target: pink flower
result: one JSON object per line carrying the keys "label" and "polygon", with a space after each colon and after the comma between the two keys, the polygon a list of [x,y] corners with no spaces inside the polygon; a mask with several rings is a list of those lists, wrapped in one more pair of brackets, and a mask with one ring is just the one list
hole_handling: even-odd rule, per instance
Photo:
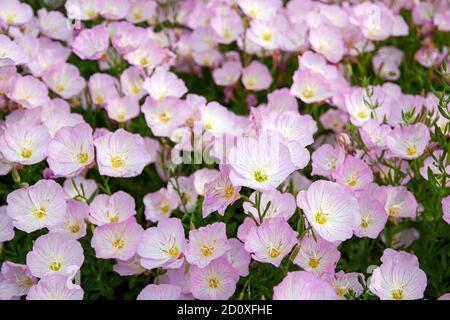
{"label": "pink flower", "polygon": [[33,12],[32,8],[29,4],[23,3],[17,0],[3,0],[0,2],[2,9],[0,12],[0,20],[7,24],[12,25],[17,25],[24,24],[30,21],[33,17]]}
{"label": "pink flower", "polygon": [[151,40],[147,40],[136,49],[124,55],[124,59],[128,61],[132,65],[144,67],[152,69],[161,64],[162,64],[167,54],[165,50]]}
{"label": "pink flower", "polygon": [[413,300],[423,298],[423,293],[427,285],[427,276],[419,267],[419,263],[417,257],[402,251],[398,252],[391,249],[385,249],[381,259],[382,263],[380,267],[376,268],[373,272],[369,286],[370,290],[378,296],[382,300]]}
{"label": "pink flower", "polygon": [[290,158],[290,151],[283,138],[277,133],[271,131],[261,134],[258,138],[247,137],[240,139],[237,144],[228,152],[229,163],[231,167],[230,179],[234,186],[244,186],[258,190],[267,191],[277,188],[292,172],[296,170],[296,167]]}
{"label": "pink flower", "polygon": [[144,78],[145,74],[140,67],[130,67],[121,73],[120,78],[120,82],[123,93],[128,96],[133,96],[139,99],[143,97],[146,93],[143,88]]}
{"label": "pink flower", "polygon": [[66,199],[74,199],[79,201],[83,201],[90,200],[95,193],[96,193],[98,188],[95,180],[85,179],[84,177],[78,176],[79,177],[70,178],[66,179],[63,185],[64,190]]}
{"label": "pink flower", "polygon": [[391,46],[386,46],[379,49],[377,53],[372,60],[373,68],[376,73],[383,78],[387,80],[396,80],[400,77],[400,73],[399,66],[401,65],[404,55],[403,51]]}
{"label": "pink flower", "polygon": [[219,214],[223,216],[227,207],[233,203],[240,198],[240,187],[234,187],[229,178],[230,167],[226,166],[220,166],[220,173],[215,179],[210,182],[206,183],[204,187],[204,195],[205,197],[203,202],[202,213],[203,217],[205,218],[215,211],[218,211]]}
{"label": "pink flower", "polygon": [[155,100],[150,97],[148,97],[142,107],[142,112],[144,113],[146,121],[155,136],[169,137],[173,131],[175,129],[185,124],[190,115],[190,112],[185,103],[185,102],[175,97],[168,97],[161,101]]}
{"label": "pink flower", "polygon": [[342,164],[344,162],[345,156],[344,150],[340,146],[333,147],[328,144],[322,144],[317,150],[313,152],[311,157],[312,161],[312,175],[319,175],[327,177],[331,177],[336,171]]}
{"label": "pink flower", "polygon": [[100,174],[115,177],[134,177],[140,175],[145,167],[151,160],[151,155],[146,149],[144,140],[139,134],[132,134],[122,129],[119,129],[113,133],[108,133],[94,140],[94,144],[97,152],[97,161],[99,168]]}
{"label": "pink flower", "polygon": [[109,259],[113,258],[123,260],[129,260],[136,252],[144,231],[141,225],[139,225],[134,217],[130,217],[128,220],[117,223],[111,223],[96,227],[93,234],[91,244],[95,251],[97,259]]}
{"label": "pink flower", "polygon": [[443,198],[441,202],[442,206],[443,216],[444,221],[449,224],[450,224],[450,196],[446,196],[448,197]]}
{"label": "pink flower", "polygon": [[119,20],[124,18],[128,15],[131,5],[130,1],[128,0],[110,0],[108,1],[104,1],[103,4],[100,9],[100,12],[103,17],[110,20]]}
{"label": "pink flower", "polygon": [[94,160],[94,148],[92,134],[92,129],[88,124],[83,123],[70,127],[65,127],[58,131],[56,135],[49,145],[48,152],[48,156],[47,160],[50,168],[56,175],[70,177],[77,175],[90,165]]}
{"label": "pink flower", "polygon": [[11,218],[7,215],[7,207],[5,206],[0,206],[0,243],[12,240],[14,237],[14,231],[13,222]]}
{"label": "pink flower", "polygon": [[[295,199],[293,195],[289,193],[282,193],[275,189],[275,190],[268,191],[261,194],[260,203],[260,210],[265,211],[270,201],[270,205],[265,214],[264,219],[283,218],[287,221],[295,212],[297,207]],[[243,207],[244,211],[247,215],[250,214],[258,221],[260,220],[257,209],[252,206],[249,202],[244,202]],[[251,201],[255,202],[256,192],[253,192],[250,197]]]}
{"label": "pink flower", "polygon": [[126,276],[139,275],[145,272],[147,270],[141,265],[140,261],[142,260],[140,258],[136,253],[133,257],[125,261],[121,260],[117,260],[117,263],[113,266],[113,270],[122,276]]}
{"label": "pink flower", "polygon": [[18,77],[15,81],[14,89],[9,96],[12,100],[20,104],[24,107],[29,109],[39,107],[45,104],[49,101],[48,90],[44,83],[37,79],[32,76],[26,76],[22,77]]}
{"label": "pink flower", "polygon": [[62,13],[58,11],[48,11],[44,8],[38,11],[37,14],[39,21],[40,28],[45,35],[55,40],[70,41],[72,37],[73,31],[68,25],[69,21],[66,16]]}
{"label": "pink flower", "polygon": [[297,204],[304,212],[308,221],[319,235],[327,241],[343,241],[351,237],[355,228],[360,224],[360,211],[358,203],[355,197],[350,194],[347,190],[338,184],[328,181],[320,180],[312,183],[307,191],[301,191],[297,197]]}
{"label": "pink flower", "polygon": [[47,128],[49,132],[52,139],[60,129],[64,127],[72,127],[76,125],[81,123],[85,123],[84,119],[80,114],[76,113],[71,113],[69,104],[66,101],[59,98],[56,98],[42,108],[41,117],[43,123]]}
{"label": "pink flower", "polygon": [[96,225],[100,226],[105,224],[123,222],[136,214],[134,198],[127,193],[119,191],[110,196],[102,194],[96,196],[89,206],[89,220]]}
{"label": "pink flower", "polygon": [[109,44],[109,31],[107,27],[103,25],[98,25],[90,29],[84,29],[74,40],[72,44],[72,48],[74,53],[78,55],[81,59],[88,60],[97,60],[101,58],[106,52],[108,48]]}
{"label": "pink flower", "polygon": [[267,95],[267,107],[272,111],[284,112],[285,111],[293,111],[298,112],[298,104],[297,100],[290,92],[288,88],[275,89],[272,93]]}
{"label": "pink flower", "polygon": [[80,75],[79,69],[71,64],[65,63],[58,66],[52,68],[44,73],[43,78],[48,87],[63,98],[65,99],[69,99],[80,93],[84,88],[87,82]]}
{"label": "pink flower", "polygon": [[333,130],[336,133],[341,133],[348,122],[349,118],[347,113],[340,110],[330,109],[323,113],[320,117],[320,121],[325,129]]}
{"label": "pink flower", "polygon": [[209,183],[217,178],[219,174],[219,170],[214,169],[203,168],[198,170],[193,174],[194,182],[193,180],[195,190],[198,195],[204,195],[205,193],[205,184]]}
{"label": "pink flower", "polygon": [[363,275],[358,273],[345,273],[344,271],[340,271],[334,275],[334,276],[331,280],[331,284],[335,289],[337,294],[341,299],[345,299],[345,295],[347,295],[351,289],[357,298],[363,293],[363,288],[358,279],[358,277],[363,277]]}
{"label": "pink flower", "polygon": [[154,1],[143,0],[139,0],[132,3],[131,2],[131,7],[128,14],[127,19],[129,21],[133,23],[139,23],[147,20],[147,21],[154,17],[155,13],[156,15],[157,3]]}
{"label": "pink flower", "polygon": [[274,219],[264,220],[260,226],[255,227],[250,230],[245,240],[245,250],[252,253],[252,258],[263,263],[270,263],[277,267],[281,264],[282,259],[290,252],[297,242],[297,232],[293,231],[285,219],[281,218],[272,218]]}
{"label": "pink flower", "polygon": [[231,247],[226,253],[227,258],[230,263],[239,273],[239,275],[245,277],[249,275],[249,265],[251,261],[251,254],[246,251],[242,242],[234,238],[229,239],[229,243]]}
{"label": "pink flower", "polygon": [[28,58],[24,50],[20,45],[13,41],[7,36],[0,34],[0,66],[8,66],[19,65],[27,63],[29,59]]}
{"label": "pink flower", "polygon": [[166,268],[178,268],[183,264],[184,260],[183,255],[185,251],[186,243],[184,229],[180,219],[176,218],[168,218],[160,221],[157,227],[153,227],[146,230],[138,247],[137,252],[141,258],[141,264],[149,270],[161,267]]}
{"label": "pink flower", "polygon": [[30,288],[29,292],[26,298],[28,300],[83,300],[84,291],[77,285],[72,284],[72,280],[66,277],[67,276],[59,275],[54,275],[48,276],[40,280],[37,284]]}
{"label": "pink flower", "polygon": [[107,113],[109,118],[121,123],[125,122],[137,117],[140,112],[140,106],[138,101],[135,97],[127,96],[122,97],[116,97],[109,99],[109,100],[106,106]]}
{"label": "pink flower", "polygon": [[145,207],[145,215],[146,219],[153,222],[157,222],[163,219],[170,217],[171,212],[176,209],[180,205],[180,201],[179,197],[174,190],[170,189],[163,188],[159,190],[159,191],[147,194],[143,200]]}
{"label": "pink flower", "polygon": [[360,222],[359,227],[355,229],[355,235],[359,237],[368,237],[372,239],[376,239],[380,233],[384,228],[387,221],[388,216],[382,204],[372,195],[366,193],[371,192],[369,188],[358,200],[360,208],[360,212],[361,218]]}
{"label": "pink flower", "polygon": [[45,159],[50,141],[50,136],[46,127],[39,125],[25,125],[25,121],[21,121],[8,126],[7,127],[1,136],[0,134],[0,148],[5,158],[9,161],[26,165],[30,165],[38,163]]}
{"label": "pink flower", "polygon": [[373,175],[371,170],[369,166],[362,160],[352,156],[347,156],[344,161],[333,175],[336,180],[336,182],[344,186],[348,187],[352,190],[356,191],[365,189],[373,180]]}
{"label": "pink flower", "polygon": [[414,196],[406,187],[400,186],[382,186],[382,192],[380,196],[381,203],[384,205],[385,212],[390,216],[400,218],[415,218],[417,209],[417,202]]}
{"label": "pink flower", "polygon": [[80,268],[84,260],[83,250],[80,243],[71,237],[57,233],[51,233],[39,237],[34,243],[32,251],[29,252],[26,257],[27,265],[34,276],[41,278],[51,275],[58,274],[69,275]]}
{"label": "pink flower", "polygon": [[272,50],[279,48],[282,39],[287,32],[289,25],[287,19],[282,15],[278,14],[270,19],[266,20],[261,20],[257,19],[250,22],[250,29],[248,29],[247,34],[248,39],[258,45],[265,49]]}
{"label": "pink flower", "polygon": [[179,79],[174,73],[165,70],[161,68],[157,68],[150,78],[147,78],[144,82],[143,87],[150,95],[153,99],[161,101],[167,97],[171,97],[180,98],[188,91],[185,85],[183,80]]}
{"label": "pink flower", "polygon": [[372,118],[363,124],[359,131],[362,139],[365,145],[369,148],[384,148],[386,145],[387,136],[388,137],[392,130],[389,125],[379,125],[377,121]]}
{"label": "pink flower", "polygon": [[226,233],[226,225],[220,221],[201,228],[189,231],[189,242],[185,253],[186,259],[189,263],[202,268],[206,266],[216,259],[222,256],[231,248],[228,241]]}
{"label": "pink flower", "polygon": [[238,118],[235,114],[225,107],[218,103],[213,101],[205,105],[200,105],[200,112],[201,122],[205,130],[213,135],[218,136],[228,133],[232,130],[234,135],[238,134]]}
{"label": "pink flower", "polygon": [[38,230],[44,227],[48,227],[56,225],[63,221],[67,207],[62,187],[52,180],[41,180],[32,186],[16,190],[8,194],[7,201],[7,214],[13,219],[13,223],[15,227],[28,233]]}
{"label": "pink flower", "polygon": [[227,61],[219,68],[213,69],[213,78],[215,83],[220,86],[230,86],[236,84],[240,77],[242,72],[242,66],[240,62],[236,61]]}
{"label": "pink flower", "polygon": [[272,77],[269,70],[267,66],[255,60],[242,70],[242,82],[246,89],[254,91],[260,91],[265,90],[269,88],[273,81]]}
{"label": "pink flower", "polygon": [[89,209],[88,205],[84,202],[73,200],[68,200],[67,203],[67,211],[62,222],[53,226],[48,227],[49,231],[53,233],[59,233],[67,235],[72,237],[75,239],[80,239],[86,235],[86,221],[88,217]]}
{"label": "pink flower", "polygon": [[325,274],[329,275],[334,274],[337,262],[339,261],[341,255],[337,248],[336,244],[324,240],[316,235],[316,239],[310,234],[303,237],[299,244],[301,246],[297,256],[293,262],[302,268],[303,270],[314,273],[320,276]]}
{"label": "pink flower", "polygon": [[119,96],[118,90],[119,86],[118,80],[114,77],[107,74],[99,73],[95,73],[90,77],[88,85],[90,94],[91,96],[92,102],[96,104],[103,105],[107,103],[112,99]]}
{"label": "pink flower", "polygon": [[67,12],[69,19],[82,20],[92,20],[97,17],[99,12],[103,5],[103,0],[68,0],[65,4],[65,8]]}
{"label": "pink flower", "polygon": [[225,300],[230,298],[235,291],[237,283],[239,279],[239,275],[236,269],[224,258],[220,258],[211,262],[210,264],[203,268],[196,266],[191,266],[189,281],[189,285],[195,298],[203,300]]}
{"label": "pink flower", "polygon": [[293,83],[290,90],[291,94],[292,94],[306,103],[312,103],[322,101],[328,99],[332,97],[334,93],[332,89],[331,90],[328,81],[324,77],[317,73],[306,70],[298,69],[294,74],[293,79]]}
{"label": "pink flower", "polygon": [[33,277],[29,269],[26,265],[18,264],[6,261],[1,264],[0,283],[0,300],[9,300],[19,298],[27,294],[31,286],[36,283],[37,279]]}
{"label": "pink flower", "polygon": [[273,299],[276,300],[337,300],[338,296],[332,286],[326,281],[320,278],[315,274],[304,271],[297,271],[295,272],[289,272],[280,284],[274,287]]}
{"label": "pink flower", "polygon": [[326,24],[322,24],[318,26],[311,29],[309,33],[309,40],[312,47],[315,51],[321,54],[328,60],[333,63],[336,63],[340,61],[346,52],[341,32],[339,28]]}
{"label": "pink flower", "polygon": [[251,18],[265,20],[273,17],[278,10],[282,7],[282,2],[279,0],[238,0],[237,2],[239,6],[245,14]]}
{"label": "pink flower", "polygon": [[181,287],[173,285],[167,284],[161,284],[157,285],[151,284],[145,287],[139,294],[137,297],[137,300],[180,300],[181,292]]}
{"label": "pink flower", "polygon": [[420,122],[416,124],[407,126],[407,127],[395,127],[387,138],[387,145],[390,151],[395,155],[403,159],[414,159],[420,157],[423,153],[428,144],[430,137],[429,128]]}
{"label": "pink flower", "polygon": [[216,11],[214,16],[211,20],[211,26],[220,38],[218,42],[225,44],[229,44],[237,40],[239,36],[243,34],[244,28],[242,19],[236,10],[230,9],[224,6],[225,7],[219,7]]}

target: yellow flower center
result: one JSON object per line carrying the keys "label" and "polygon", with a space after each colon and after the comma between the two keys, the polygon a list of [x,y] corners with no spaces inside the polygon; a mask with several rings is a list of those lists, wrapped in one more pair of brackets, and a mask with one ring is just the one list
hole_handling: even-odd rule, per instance
{"label": "yellow flower center", "polygon": [[395,300],[403,300],[404,298],[404,294],[403,290],[399,289],[395,290],[392,290],[392,298]]}
{"label": "yellow flower center", "polygon": [[234,189],[232,185],[230,184],[225,188],[224,197],[225,199],[229,200],[234,194]]}
{"label": "yellow flower center", "polygon": [[366,228],[369,226],[369,219],[367,218],[362,218],[362,220],[360,226],[360,227],[365,229]]}
{"label": "yellow flower center", "polygon": [[119,168],[123,166],[124,164],[124,160],[118,157],[113,157],[111,160],[111,164],[113,168]]}
{"label": "yellow flower center", "polygon": [[59,83],[55,85],[55,90],[56,92],[61,93],[65,91],[65,87],[61,84]]}
{"label": "yellow flower center", "polygon": [[312,269],[316,269],[319,265],[320,263],[320,259],[312,258],[310,258],[308,262],[308,264]]}
{"label": "yellow flower center", "polygon": [[134,19],[136,20],[140,20],[144,17],[143,16],[142,14],[138,12],[134,12],[133,15]]}
{"label": "yellow flower center", "polygon": [[264,173],[259,170],[258,170],[254,172],[254,178],[256,182],[262,183],[268,180],[268,178],[267,174]]}
{"label": "yellow flower center", "polygon": [[161,210],[164,214],[168,214],[170,211],[170,206],[167,204],[162,204],[160,208],[161,208]]}
{"label": "yellow flower center", "polygon": [[14,24],[16,21],[15,17],[12,15],[8,15],[6,19],[7,24]]}
{"label": "yellow flower center", "polygon": [[328,214],[324,213],[322,211],[318,211],[315,216],[315,220],[318,224],[322,225],[326,224],[329,219],[329,218]]}
{"label": "yellow flower center", "polygon": [[179,248],[175,246],[171,248],[170,248],[168,252],[169,256],[173,258],[177,256],[178,256],[179,252]]}
{"label": "yellow flower center", "polygon": [[112,246],[115,248],[119,250],[124,248],[125,244],[125,241],[121,238],[119,238],[117,239],[112,242]]}
{"label": "yellow flower center", "polygon": [[165,112],[163,112],[159,114],[159,119],[161,123],[165,123],[169,122],[169,121],[171,118],[171,116]]}
{"label": "yellow flower center", "polygon": [[346,182],[348,186],[349,185],[351,187],[355,187],[357,183],[358,179],[357,177],[352,177],[354,176],[350,177]]}
{"label": "yellow flower center", "polygon": [[98,104],[103,104],[105,102],[105,98],[102,96],[97,96],[95,99],[95,103]]}
{"label": "yellow flower center", "polygon": [[138,94],[141,92],[141,88],[137,86],[133,86],[131,90],[133,94],[137,95]]}
{"label": "yellow flower center", "polygon": [[60,270],[61,268],[61,262],[58,262],[54,261],[52,262],[51,262],[49,266],[52,271],[56,272]]}
{"label": "yellow flower center", "polygon": [[345,290],[341,288],[336,288],[336,292],[339,297],[343,297],[345,293]]}
{"label": "yellow flower center", "polygon": [[396,205],[394,205],[390,207],[388,211],[388,214],[392,216],[394,216],[398,214],[400,210],[400,207]]}
{"label": "yellow flower center", "polygon": [[29,159],[32,155],[32,151],[28,148],[21,148],[21,154],[20,152],[21,157],[25,159]]}
{"label": "yellow flower center", "polygon": [[274,259],[275,258],[279,257],[280,253],[281,255],[281,250],[278,248],[274,247],[270,247],[268,251],[268,253],[269,257]]}
{"label": "yellow flower center", "polygon": [[416,154],[417,150],[415,146],[408,146],[406,150],[407,155],[410,156],[414,156]]}
{"label": "yellow flower center", "polygon": [[147,58],[145,57],[144,57],[140,59],[139,63],[143,66],[147,65],[149,62]]}
{"label": "yellow flower center", "polygon": [[94,17],[95,15],[95,11],[94,10],[90,10],[87,12],[87,16],[90,18]]}
{"label": "yellow flower center", "polygon": [[119,113],[117,116],[117,120],[122,121],[125,119],[125,114],[123,113]]}
{"label": "yellow flower center", "polygon": [[268,33],[264,33],[262,37],[263,41],[267,42],[271,41],[272,38],[272,34]]}
{"label": "yellow flower center", "polygon": [[77,224],[70,226],[70,232],[74,234],[78,233],[80,230],[80,226]]}
{"label": "yellow flower center", "polygon": [[120,221],[118,220],[120,220],[118,215],[114,215],[116,216],[110,216],[109,218],[109,222],[111,223],[115,223]]}
{"label": "yellow flower center", "polygon": [[78,156],[78,160],[80,164],[86,164],[88,162],[89,158],[89,157],[87,153],[79,153]]}
{"label": "yellow flower center", "polygon": [[38,208],[37,207],[34,211],[34,214],[36,218],[41,219],[45,216],[46,216],[46,208],[42,207]]}
{"label": "yellow flower center", "polygon": [[302,96],[307,99],[311,98],[315,95],[314,94],[313,90],[309,88],[305,88],[302,92]]}
{"label": "yellow flower center", "polygon": [[252,78],[248,79],[246,82],[248,87],[254,87],[256,85],[256,81]]}
{"label": "yellow flower center", "polygon": [[362,119],[366,119],[367,117],[367,113],[364,111],[359,111],[357,114],[358,118]]}
{"label": "yellow flower center", "polygon": [[213,246],[211,246],[204,244],[206,245],[203,245],[200,249],[203,256],[207,257],[212,255],[214,250]]}
{"label": "yellow flower center", "polygon": [[213,126],[211,123],[207,123],[206,125],[205,123],[205,129],[210,130],[214,127]]}
{"label": "yellow flower center", "polygon": [[214,289],[218,288],[220,283],[219,279],[217,277],[213,277],[208,279],[208,286],[209,288]]}

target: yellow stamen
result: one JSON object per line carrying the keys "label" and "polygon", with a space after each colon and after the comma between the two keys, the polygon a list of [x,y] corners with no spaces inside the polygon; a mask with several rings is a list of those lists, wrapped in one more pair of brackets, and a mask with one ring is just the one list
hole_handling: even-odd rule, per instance
{"label": "yellow stamen", "polygon": [[41,207],[39,208],[38,208],[34,210],[34,214],[36,218],[41,219],[46,216],[46,208],[42,207]]}
{"label": "yellow stamen", "polygon": [[203,256],[207,257],[212,255],[214,250],[214,248],[215,247],[211,246],[204,244],[206,245],[203,245],[200,249]]}
{"label": "yellow stamen", "polygon": [[172,117],[168,114],[169,113],[163,112],[159,114],[159,119],[161,123],[165,123],[169,122],[169,121],[171,118]]}
{"label": "yellow stamen", "polygon": [[403,300],[404,298],[404,294],[403,290],[399,289],[395,290],[392,290],[392,298],[395,300]]}
{"label": "yellow stamen", "polygon": [[308,262],[308,264],[312,269],[316,269],[319,265],[320,263],[320,259],[312,258],[310,258]]}
{"label": "yellow stamen", "polygon": [[170,248],[168,252],[169,256],[173,258],[178,256],[179,252],[179,248],[175,246],[171,248]]}
{"label": "yellow stamen", "polygon": [[80,228],[81,227],[77,224],[75,225],[70,226],[70,229],[71,233],[75,234],[79,232]]}
{"label": "yellow stamen", "polygon": [[271,247],[270,246],[268,253],[269,257],[274,259],[280,256],[281,252],[279,248]]}
{"label": "yellow stamen", "polygon": [[79,154],[78,155],[78,160],[80,164],[86,164],[88,162],[89,158],[88,154],[86,153],[81,153]]}
{"label": "yellow stamen", "polygon": [[124,240],[122,238],[118,238],[120,239],[117,239],[112,242],[112,246],[117,249],[119,250],[124,248],[125,244]]}
{"label": "yellow stamen", "polygon": [[61,262],[59,262],[53,261],[55,262],[51,262],[49,267],[51,268],[49,269],[55,272],[59,271],[61,268]]}
{"label": "yellow stamen", "polygon": [[32,151],[28,148],[21,148],[21,152],[20,154],[22,158],[27,159],[31,158],[32,154]]}
{"label": "yellow stamen", "polygon": [[218,278],[214,277],[208,279],[208,287],[212,289],[215,289],[219,287],[220,282]]}
{"label": "yellow stamen", "polygon": [[256,182],[262,183],[268,180],[268,178],[267,174],[264,173],[259,170],[258,170],[254,172],[254,178]]}
{"label": "yellow stamen", "polygon": [[410,156],[414,156],[416,154],[417,150],[415,146],[408,146],[406,150],[407,155]]}
{"label": "yellow stamen", "polygon": [[225,188],[224,197],[225,199],[229,200],[234,194],[234,187],[230,184]]}
{"label": "yellow stamen", "polygon": [[322,211],[318,211],[315,216],[315,220],[318,224],[322,225],[326,224],[329,219],[328,214],[322,212]]}
{"label": "yellow stamen", "polygon": [[111,160],[111,164],[113,168],[119,168],[123,166],[124,164],[124,160],[118,157],[112,157]]}

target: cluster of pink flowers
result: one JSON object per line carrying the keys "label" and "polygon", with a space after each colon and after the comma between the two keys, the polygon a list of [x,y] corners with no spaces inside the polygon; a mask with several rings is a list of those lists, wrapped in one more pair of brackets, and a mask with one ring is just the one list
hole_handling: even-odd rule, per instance
{"label": "cluster of pink flowers", "polygon": [[[89,242],[97,259],[116,259],[114,271],[124,277],[144,274],[147,270],[160,269],[157,277],[139,293],[136,299],[228,299],[234,295],[240,279],[248,277],[250,265],[295,266],[273,290],[273,299],[344,299],[350,294],[357,298],[368,291],[382,299],[423,299],[428,279],[415,255],[387,247],[368,280],[366,269],[348,273],[336,268],[341,256],[340,245],[351,237],[377,239],[390,221],[396,224],[417,219],[422,208],[407,185],[412,179],[429,179],[429,172],[441,173],[436,157],[444,151],[431,142],[432,122],[447,133],[450,120],[438,112],[439,99],[432,93],[405,94],[395,81],[401,76],[404,51],[390,45],[377,49],[378,41],[410,35],[411,25],[426,36],[414,57],[425,68],[439,68],[446,60],[450,66],[448,48],[437,48],[432,41],[433,31],[450,32],[450,3],[446,1],[388,1],[342,1],[338,4],[309,0],[249,0],[175,1],[174,7],[168,7],[166,1],[140,0],[67,0],[59,10],[34,10],[23,0],[0,0],[0,111],[5,115],[0,122],[0,175],[11,175],[15,185],[8,185],[7,201],[0,209],[0,243],[14,240],[15,230],[27,233],[45,229],[49,232],[36,238],[22,265],[7,260],[1,264],[0,299],[83,299],[83,288],[72,281],[86,261],[81,241],[92,233]],[[148,167],[154,167],[165,186],[138,199],[132,192],[105,189],[105,181],[138,178]],[[368,86],[353,86],[346,68],[362,54],[377,50],[372,59],[373,72],[386,82]],[[200,75],[209,68],[214,86],[226,97],[220,103],[191,92],[181,73]],[[214,160],[214,165],[197,166],[193,174],[180,173],[186,153]],[[298,57],[298,66],[288,87],[279,87],[279,72],[291,56]],[[221,216],[233,205],[243,221],[235,234],[229,234]],[[239,90],[246,93],[246,115],[237,114],[230,109]],[[40,163],[41,180],[32,183],[21,173]],[[86,116],[93,112],[104,116],[110,128],[96,127]],[[204,219],[215,216],[214,222],[196,227],[190,218],[197,211]],[[450,196],[442,197],[443,219],[450,224]],[[88,60],[101,71],[87,75],[79,66]],[[310,112],[325,105],[332,106],[317,119]],[[410,25],[400,13],[402,9],[413,13]],[[139,223],[137,207],[143,207],[145,224]],[[294,215],[303,223],[302,229],[292,225]],[[418,158],[424,159],[422,168],[412,168]],[[174,27],[155,28],[163,20]],[[222,50],[232,44],[236,50]],[[450,175],[450,165],[443,169]]]}

